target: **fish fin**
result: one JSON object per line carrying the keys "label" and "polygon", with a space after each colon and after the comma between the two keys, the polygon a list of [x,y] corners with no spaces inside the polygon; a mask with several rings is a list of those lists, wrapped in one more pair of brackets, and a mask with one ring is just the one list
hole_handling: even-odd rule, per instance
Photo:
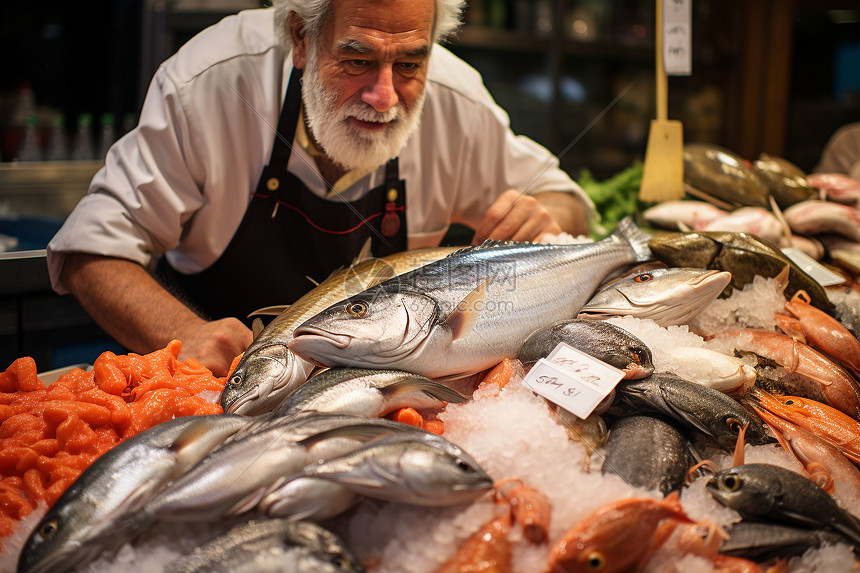
{"label": "fish fin", "polygon": [[252,338],[255,339],[257,338],[264,328],[263,320],[257,317],[252,321]]}
{"label": "fish fin", "polygon": [[770,208],[781,229],[780,243],[778,246],[783,247],[790,246],[791,242],[792,231],[776,201],[773,195],[769,194],[768,197]]}
{"label": "fish fin", "polygon": [[676,407],[673,402],[670,396],[662,387],[659,391],[663,400],[670,412],[680,420],[683,420],[707,436],[714,438],[716,438],[710,430],[699,420],[694,416],[690,415],[683,407]]}
{"label": "fish fin", "polygon": [[738,433],[738,437],[733,456],[732,467],[737,467],[744,464],[744,458],[745,434],[750,422],[748,420]]}
{"label": "fish fin", "polygon": [[635,253],[635,260],[638,262],[643,262],[655,259],[648,244],[651,239],[649,235],[640,230],[635,224],[629,215],[619,222],[612,234],[615,237],[627,241]]}
{"label": "fish fin", "polygon": [[790,273],[790,265],[786,264],[783,268],[774,278],[779,286],[781,291],[785,290],[789,283]]}
{"label": "fish fin", "polygon": [[297,443],[308,450],[318,443],[331,438],[338,437],[348,437],[366,441],[370,441],[378,437],[391,434],[397,431],[393,427],[383,425],[356,423],[320,432],[307,437],[297,442]]}
{"label": "fish fin", "polygon": [[288,309],[292,305],[275,305],[261,308],[254,311],[247,315],[248,318],[259,315],[264,316],[276,316]]}
{"label": "fish fin", "polygon": [[368,282],[365,286],[365,290],[375,286],[387,280],[396,276],[394,268],[390,265],[387,264],[382,266],[382,268],[375,270],[373,274],[368,278]]}
{"label": "fish fin", "polygon": [[467,397],[448,387],[432,380],[422,377],[413,377],[390,385],[380,390],[381,394],[386,397],[393,396],[402,393],[407,393],[414,390],[420,391],[434,399],[444,402],[453,403],[463,403],[468,401]]}
{"label": "fish fin", "polygon": [[527,241],[499,240],[486,239],[482,244],[467,246],[456,250],[448,255],[447,257],[468,253],[493,249],[503,247],[527,245],[533,245],[535,244]]}
{"label": "fish fin", "polygon": [[365,260],[373,258],[371,249],[372,237],[368,237],[362,246],[359,252],[354,259],[351,265],[351,267]]}
{"label": "fish fin", "polygon": [[320,283],[311,277],[306,275],[305,278],[311,282],[315,287],[317,287],[321,284]]}
{"label": "fish fin", "polygon": [[452,339],[455,340],[466,336],[473,327],[480,317],[480,308],[488,287],[494,277],[491,277],[480,284],[467,295],[445,319],[444,324],[448,326],[452,333]]}

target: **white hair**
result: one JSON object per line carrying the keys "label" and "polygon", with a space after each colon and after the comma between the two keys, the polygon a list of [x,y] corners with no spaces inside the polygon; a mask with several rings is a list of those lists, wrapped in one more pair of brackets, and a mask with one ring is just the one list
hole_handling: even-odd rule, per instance
{"label": "white hair", "polygon": [[[295,12],[301,17],[305,24],[305,32],[309,38],[315,39],[320,37],[321,31],[331,14],[331,0],[273,0],[275,10],[274,23],[276,33],[285,51],[289,52],[292,42],[289,23],[290,13]],[[453,34],[461,24],[461,16],[465,2],[464,0],[435,0],[436,9],[432,39],[434,43],[445,40]]]}

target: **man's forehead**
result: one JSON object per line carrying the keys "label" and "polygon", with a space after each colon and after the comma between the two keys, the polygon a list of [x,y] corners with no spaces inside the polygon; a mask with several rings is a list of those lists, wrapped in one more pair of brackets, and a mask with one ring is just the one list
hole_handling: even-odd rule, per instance
{"label": "man's forehead", "polygon": [[361,44],[366,44],[363,38],[377,38],[385,41],[410,42],[430,41],[435,15],[435,0],[374,0],[369,2],[365,0],[333,0],[331,18],[329,22],[329,30],[335,33],[334,41],[337,47],[356,48]]}

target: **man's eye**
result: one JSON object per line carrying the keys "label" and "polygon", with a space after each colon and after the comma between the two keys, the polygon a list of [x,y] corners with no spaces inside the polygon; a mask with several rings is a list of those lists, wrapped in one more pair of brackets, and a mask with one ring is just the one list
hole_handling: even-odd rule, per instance
{"label": "man's eye", "polygon": [[348,60],[348,65],[354,68],[366,68],[369,64],[370,63],[366,60]]}

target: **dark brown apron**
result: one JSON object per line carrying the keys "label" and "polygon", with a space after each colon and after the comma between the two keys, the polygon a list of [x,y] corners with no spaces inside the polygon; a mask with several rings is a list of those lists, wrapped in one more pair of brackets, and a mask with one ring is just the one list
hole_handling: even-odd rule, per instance
{"label": "dark brown apron", "polygon": [[405,181],[400,178],[397,158],[386,164],[385,182],[355,201],[322,198],[308,189],[300,179],[287,170],[300,109],[301,95],[300,85],[301,71],[294,68],[291,75],[269,163],[265,166],[245,215],[227,248],[211,266],[195,274],[180,273],[162,257],[157,270],[158,279],[176,296],[205,318],[212,319],[234,316],[248,323],[247,315],[257,309],[274,305],[290,304],[315,286],[308,277],[320,282],[335,270],[351,263],[369,237],[372,241],[372,255],[380,257],[407,249],[405,199]]}

